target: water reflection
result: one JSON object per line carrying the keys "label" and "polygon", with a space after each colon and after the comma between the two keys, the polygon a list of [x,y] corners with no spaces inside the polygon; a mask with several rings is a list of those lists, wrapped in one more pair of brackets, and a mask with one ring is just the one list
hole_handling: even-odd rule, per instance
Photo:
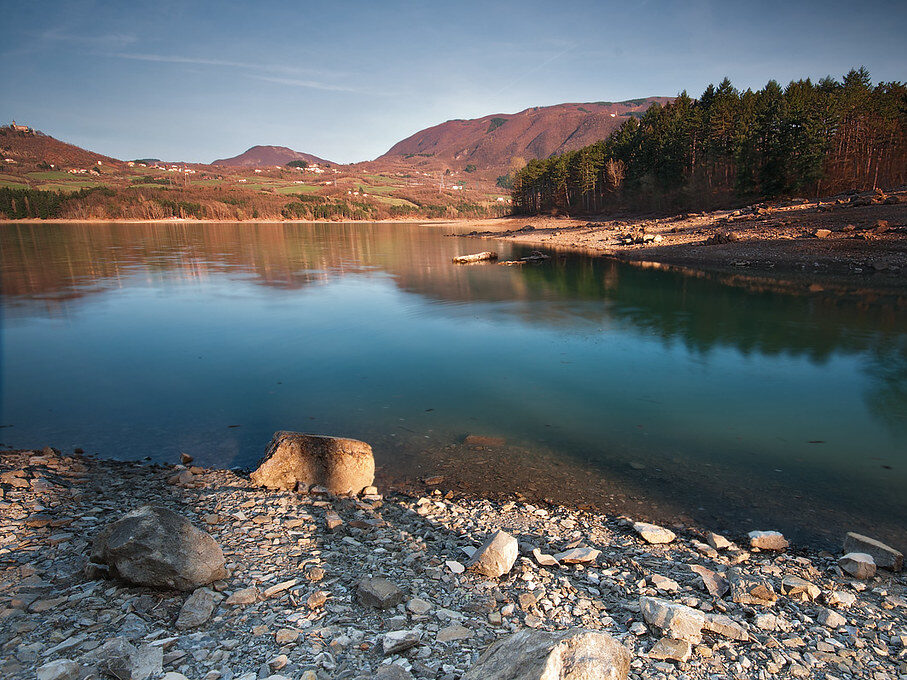
{"label": "water reflection", "polygon": [[[440,229],[401,224],[159,224],[21,225],[0,226],[4,327],[2,419],[16,426],[2,432],[6,445],[87,444],[105,455],[170,457],[182,447],[213,464],[250,464],[274,429],[289,428],[339,432],[377,442],[400,477],[470,455],[456,445],[470,430],[501,434],[513,444],[477,467],[486,474],[516,457],[550,473],[564,460],[577,468],[571,484],[589,491],[606,479],[694,514],[705,507],[714,519],[729,502],[728,516],[782,523],[792,509],[813,515],[812,524],[871,521],[890,537],[903,539],[907,469],[901,440],[907,432],[907,318],[903,298],[791,292],[676,271],[636,267],[580,256],[559,257],[539,267],[452,266],[451,256],[487,248],[488,242],[446,238]],[[498,243],[502,258],[518,257],[529,249]],[[226,432],[227,421],[241,422],[244,427]]]}

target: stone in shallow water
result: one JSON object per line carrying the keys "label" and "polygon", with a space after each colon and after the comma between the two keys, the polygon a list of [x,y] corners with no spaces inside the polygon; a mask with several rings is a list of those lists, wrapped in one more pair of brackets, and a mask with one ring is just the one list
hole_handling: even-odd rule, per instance
{"label": "stone in shallow water", "polygon": [[364,605],[381,609],[387,609],[395,606],[403,601],[404,593],[398,586],[385,578],[375,577],[362,579],[357,586],[357,593],[359,601]]}
{"label": "stone in shallow water", "polygon": [[634,522],[633,529],[646,541],[651,544],[664,544],[672,542],[676,538],[676,534],[669,530],[654,524],[643,522]]}
{"label": "stone in shallow water", "polygon": [[789,543],[781,533],[776,531],[752,531],[748,534],[750,541],[750,547],[762,550],[779,551],[784,551],[789,547]]}
{"label": "stone in shallow water", "polygon": [[193,526],[188,520],[165,508],[147,505],[128,513],[104,529],[95,537],[92,549],[91,562],[109,566],[111,574],[133,583],[153,587],[189,590],[226,577],[224,556],[216,541],[207,533]]}
{"label": "stone in shallow water", "polygon": [[467,566],[470,570],[492,578],[500,577],[510,571],[518,556],[518,541],[512,536],[500,530],[489,537],[483,545],[476,551]]}
{"label": "stone in shallow water", "polygon": [[852,576],[859,579],[870,579],[875,575],[876,569],[876,565],[873,559],[869,554],[853,552],[845,555],[838,560],[839,566],[846,572]]}
{"label": "stone in shallow water", "polygon": [[697,643],[701,640],[701,631],[705,623],[705,616],[703,612],[681,604],[671,602],[657,598],[642,596],[640,600],[640,610],[646,622],[659,628],[670,637]]}
{"label": "stone in shallow water", "polygon": [[871,556],[877,567],[897,572],[903,568],[903,553],[885,544],[870,537],[854,532],[847,532],[844,542],[843,549],[846,554],[853,552],[867,554]]}
{"label": "stone in shallow water", "polygon": [[462,680],[522,680],[526,679],[547,680],[625,680],[628,675],[631,658],[630,652],[616,640],[605,633],[579,628],[573,628],[565,631],[551,632],[536,630],[524,630],[498,641],[488,648],[464,676]]}

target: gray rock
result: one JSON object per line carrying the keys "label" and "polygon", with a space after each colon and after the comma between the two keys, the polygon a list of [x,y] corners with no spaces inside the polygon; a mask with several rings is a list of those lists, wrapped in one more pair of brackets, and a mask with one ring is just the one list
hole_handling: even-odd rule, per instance
{"label": "gray rock", "polygon": [[579,628],[573,628],[565,631],[551,632],[536,630],[523,630],[492,644],[464,676],[462,680],[626,680],[631,659],[631,653],[615,639],[605,633]]}
{"label": "gray rock", "polygon": [[829,609],[821,608],[817,617],[819,623],[830,628],[837,628],[846,625],[847,621],[845,617],[837,612]]}
{"label": "gray rock", "polygon": [[294,490],[298,485],[306,489],[316,485],[324,487],[333,494],[359,493],[373,484],[375,465],[371,447],[365,442],[353,439],[280,431],[274,434],[258,467],[250,476],[254,484],[274,489]]}
{"label": "gray rock", "polygon": [[380,666],[373,676],[375,680],[413,680],[412,674],[394,663]]}
{"label": "gray rock", "polygon": [[399,630],[386,633],[382,638],[382,648],[385,655],[395,654],[413,647],[421,642],[422,634],[420,630]]}
{"label": "gray rock", "polygon": [[81,673],[81,666],[76,662],[66,659],[61,659],[44,664],[37,669],[37,680],[78,680]]}
{"label": "gray rock", "polygon": [[162,588],[189,590],[226,577],[224,556],[216,541],[207,533],[193,526],[188,520],[167,509],[150,505],[146,505],[128,513],[102,530],[95,538],[90,561],[108,566],[112,575],[136,584]]}
{"label": "gray rock", "polygon": [[713,632],[730,639],[745,641],[749,641],[749,635],[743,626],[727,616],[719,614],[707,614],[703,629]]}
{"label": "gray rock", "polygon": [[513,566],[518,556],[518,541],[512,536],[500,530],[489,537],[483,545],[476,550],[468,564],[467,568],[480,574],[493,578],[499,577],[509,572]]}
{"label": "gray rock", "polygon": [[574,548],[558,553],[553,556],[554,560],[560,563],[569,564],[587,564],[595,561],[601,553],[599,550],[586,547]]}
{"label": "gray rock", "polygon": [[183,630],[200,626],[208,620],[213,612],[215,605],[215,593],[207,588],[199,588],[192,593],[186,600],[182,606],[175,624],[178,629]]}
{"label": "gray rock", "polygon": [[654,524],[643,522],[634,522],[633,527],[634,531],[650,544],[664,544],[672,542],[676,538],[676,534],[669,530]]}
{"label": "gray rock", "polygon": [[770,581],[760,576],[746,575],[737,569],[731,569],[728,573],[731,597],[733,601],[740,604],[763,605],[771,605],[777,600],[777,596]]}
{"label": "gray rock", "polygon": [[838,560],[838,565],[846,572],[852,576],[859,579],[870,579],[875,575],[876,569],[876,565],[871,555],[864,553],[853,552],[845,555]]}
{"label": "gray rock", "polygon": [[762,550],[783,551],[789,547],[789,543],[781,533],[776,531],[752,531],[748,534],[750,541],[750,547]]}
{"label": "gray rock", "polygon": [[877,567],[897,572],[902,570],[904,557],[903,553],[881,542],[867,536],[853,532],[847,532],[843,547],[845,553],[862,553],[870,555],[873,559]]}
{"label": "gray rock", "polygon": [[147,645],[137,648],[121,637],[109,639],[104,645],[85,656],[88,660],[96,665],[101,672],[118,680],[146,680],[150,678],[159,676],[162,672],[163,652],[161,648]]}
{"label": "gray rock", "polygon": [[379,577],[361,579],[357,587],[357,593],[360,604],[381,609],[388,609],[401,603],[405,596],[402,590],[389,580]]}
{"label": "gray rock", "polygon": [[690,568],[693,572],[699,575],[705,587],[711,596],[717,598],[721,598],[729,589],[728,581],[721,575],[701,565],[691,565]]}
{"label": "gray rock", "polygon": [[640,600],[640,610],[646,622],[659,628],[671,638],[685,640],[695,643],[701,642],[701,632],[706,620],[705,613],[684,605],[652,597],[642,596]]}

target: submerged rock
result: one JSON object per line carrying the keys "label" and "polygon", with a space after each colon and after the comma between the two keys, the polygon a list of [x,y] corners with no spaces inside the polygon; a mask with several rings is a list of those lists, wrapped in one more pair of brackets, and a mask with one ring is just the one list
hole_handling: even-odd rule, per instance
{"label": "submerged rock", "polygon": [[112,576],[117,576],[132,583],[161,588],[188,590],[226,577],[224,556],[216,541],[207,533],[195,527],[183,517],[162,507],[147,505],[128,513],[102,530],[95,538],[90,561],[108,566]]}
{"label": "submerged rock", "polygon": [[312,486],[322,486],[334,494],[357,494],[373,484],[375,467],[372,449],[367,443],[352,439],[284,431],[275,432],[258,467],[250,476],[254,484],[274,489],[294,490],[299,486],[307,489]]}
{"label": "submerged rock", "polygon": [[493,644],[463,676],[463,680],[624,680],[628,677],[631,658],[630,652],[616,640],[605,633],[579,628],[573,628],[568,630],[555,632],[522,630]]}

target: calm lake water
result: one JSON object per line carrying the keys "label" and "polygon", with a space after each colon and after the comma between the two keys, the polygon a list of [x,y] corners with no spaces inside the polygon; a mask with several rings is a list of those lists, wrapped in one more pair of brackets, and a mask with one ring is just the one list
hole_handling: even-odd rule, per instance
{"label": "calm lake water", "polygon": [[[907,314],[895,299],[757,291],[715,279],[570,255],[536,266],[452,265],[451,256],[495,247],[505,259],[529,252],[520,246],[444,236],[444,228],[399,224],[245,224],[0,225],[2,269],[2,389],[0,442],[7,447],[78,447],[105,457],[175,461],[183,450],[203,466],[253,466],[274,430],[286,429],[356,437],[372,443],[385,485],[443,473],[446,487],[591,505],[654,519],[682,518],[721,530],[780,529],[797,538],[830,545],[854,528],[907,548]],[[476,451],[462,444],[468,433],[506,438],[503,447]]]}

